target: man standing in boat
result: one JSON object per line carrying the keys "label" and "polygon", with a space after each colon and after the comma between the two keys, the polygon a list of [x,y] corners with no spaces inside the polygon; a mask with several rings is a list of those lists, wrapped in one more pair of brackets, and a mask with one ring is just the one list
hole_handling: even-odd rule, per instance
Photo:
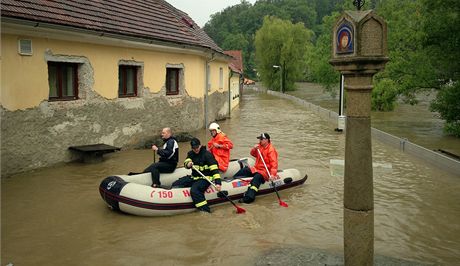
{"label": "man standing in boat", "polygon": [[[210,152],[203,146],[201,144],[199,139],[195,138],[190,141],[192,150],[188,152],[187,157],[184,162],[184,166],[189,169],[192,169],[192,176],[185,176],[176,181],[171,185],[174,187],[191,187],[190,193],[196,208],[201,211],[207,212],[211,212],[211,211],[204,195],[205,191],[210,187],[210,182],[215,182],[217,191],[221,191],[221,180],[216,160]],[[195,168],[199,170],[199,172],[195,170]]]}
{"label": "man standing in boat", "polygon": [[208,143],[208,149],[212,154],[216,160],[218,164],[219,170],[222,172],[226,172],[228,168],[230,157],[230,151],[233,147],[232,141],[220,130],[220,126],[214,122],[210,124],[209,129],[211,136],[212,136]]}
{"label": "man standing in boat", "polygon": [[179,155],[179,147],[176,139],[172,135],[172,130],[168,127],[162,129],[161,135],[164,142],[164,144],[162,148],[157,147],[156,145],[152,145],[152,150],[160,156],[159,161],[152,164],[143,171],[145,173],[150,172],[152,176],[152,187],[158,187],[161,185],[160,178],[160,173],[172,173],[176,168],[178,163]]}
{"label": "man standing in boat", "polygon": [[[250,154],[256,158],[254,166],[250,167],[246,166],[237,172],[234,177],[248,177],[252,176],[253,178],[248,189],[244,195],[240,202],[248,203],[252,203],[254,201],[260,185],[265,183],[265,181],[280,179],[277,173],[278,165],[278,154],[275,148],[271,143],[270,137],[268,133],[263,133],[256,138],[259,139],[259,144],[257,144],[251,149]],[[262,160],[261,155],[263,158]]]}

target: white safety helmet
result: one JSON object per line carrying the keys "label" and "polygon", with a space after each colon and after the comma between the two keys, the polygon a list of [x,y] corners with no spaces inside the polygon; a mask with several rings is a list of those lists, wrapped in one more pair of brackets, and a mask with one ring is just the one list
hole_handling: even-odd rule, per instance
{"label": "white safety helmet", "polygon": [[216,130],[218,134],[219,133],[221,132],[220,127],[217,123],[214,122],[209,125],[209,130]]}

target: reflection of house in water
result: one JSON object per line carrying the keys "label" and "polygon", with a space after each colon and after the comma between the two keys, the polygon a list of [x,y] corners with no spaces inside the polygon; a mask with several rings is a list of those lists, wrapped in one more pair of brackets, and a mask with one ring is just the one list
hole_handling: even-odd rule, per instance
{"label": "reflection of house in water", "polygon": [[238,50],[231,50],[229,51],[224,51],[224,53],[232,57],[230,64],[229,62],[230,74],[229,85],[231,109],[235,108],[239,103],[239,99],[242,92],[243,80],[243,70],[242,51]]}
{"label": "reflection of house in water", "polygon": [[1,44],[2,48],[1,115],[2,125],[1,140],[2,174],[9,174],[72,159],[68,146],[102,143],[127,148],[141,145],[157,134],[162,127],[169,126],[176,132],[188,132],[202,128],[211,121],[227,117],[235,102],[229,100],[229,57],[193,21],[188,15],[162,0],[149,2],[139,0],[131,1],[40,1],[39,4],[20,0],[3,0],[2,5]]}

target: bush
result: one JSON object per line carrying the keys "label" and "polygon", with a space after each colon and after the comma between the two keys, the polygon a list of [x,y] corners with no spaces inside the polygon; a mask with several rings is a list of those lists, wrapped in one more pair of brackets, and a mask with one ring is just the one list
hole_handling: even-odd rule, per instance
{"label": "bush", "polygon": [[441,88],[437,95],[435,100],[430,104],[430,110],[439,113],[442,119],[446,121],[444,128],[445,132],[453,135],[460,138],[460,107],[458,99],[460,99],[460,82],[455,82],[446,85]]}

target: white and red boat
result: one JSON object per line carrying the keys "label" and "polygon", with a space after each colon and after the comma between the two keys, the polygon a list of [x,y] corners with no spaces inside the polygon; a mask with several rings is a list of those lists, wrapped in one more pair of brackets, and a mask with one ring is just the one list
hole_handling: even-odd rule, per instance
{"label": "white and red boat", "polygon": [[[100,193],[103,199],[111,209],[131,214],[142,216],[165,216],[192,212],[196,210],[190,194],[190,188],[167,188],[164,186],[170,186],[176,180],[181,177],[191,173],[191,169],[179,168],[176,171],[168,176],[160,175],[162,186],[161,188],[155,188],[151,187],[152,182],[150,173],[131,175],[109,176],[102,181],[99,187]],[[222,191],[226,191],[228,198],[232,200],[237,200],[243,197],[251,181],[252,177],[231,178],[236,172],[247,164],[252,165],[255,161],[251,158],[230,161],[229,169],[226,173],[222,174]],[[300,173],[297,169],[279,170],[280,179],[274,182],[277,190],[282,190],[301,185],[306,181],[307,175],[302,177]],[[204,195],[211,206],[228,202],[227,197],[219,197],[217,192],[211,185]],[[265,182],[265,184],[261,185],[257,195],[262,195],[275,192],[271,182]]]}

